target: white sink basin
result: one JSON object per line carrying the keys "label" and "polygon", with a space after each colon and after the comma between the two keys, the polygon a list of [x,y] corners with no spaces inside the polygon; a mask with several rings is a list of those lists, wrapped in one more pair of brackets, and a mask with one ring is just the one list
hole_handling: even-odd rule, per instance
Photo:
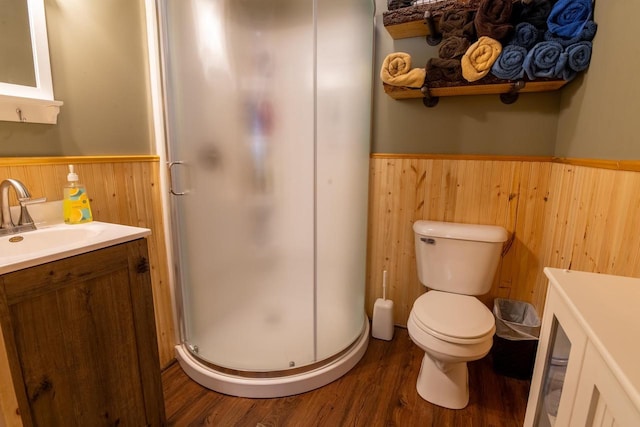
{"label": "white sink basin", "polygon": [[93,221],[89,223],[74,225],[60,224],[32,231],[0,237],[0,274],[6,273],[56,260],[144,237],[150,234],[149,229]]}
{"label": "white sink basin", "polygon": [[85,242],[100,233],[100,230],[84,228],[53,227],[40,230],[2,237],[0,241],[0,253],[12,258],[32,255],[38,252],[49,249],[58,248],[58,249],[74,245]]}

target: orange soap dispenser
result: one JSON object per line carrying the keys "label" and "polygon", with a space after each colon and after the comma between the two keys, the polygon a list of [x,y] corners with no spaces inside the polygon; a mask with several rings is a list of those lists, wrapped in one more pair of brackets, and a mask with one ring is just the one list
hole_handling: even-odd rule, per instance
{"label": "orange soap dispenser", "polygon": [[85,187],[78,182],[78,176],[74,171],[74,166],[69,164],[69,173],[67,176],[67,183],[63,190],[63,212],[64,222],[68,224],[78,224],[92,221],[93,219],[88,196]]}

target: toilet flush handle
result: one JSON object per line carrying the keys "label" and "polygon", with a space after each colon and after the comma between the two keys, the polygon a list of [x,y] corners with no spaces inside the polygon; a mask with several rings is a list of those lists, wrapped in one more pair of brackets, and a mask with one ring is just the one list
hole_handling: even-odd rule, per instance
{"label": "toilet flush handle", "polygon": [[422,237],[421,236],[420,240],[425,243],[433,245],[437,244],[436,243],[435,239],[432,238]]}

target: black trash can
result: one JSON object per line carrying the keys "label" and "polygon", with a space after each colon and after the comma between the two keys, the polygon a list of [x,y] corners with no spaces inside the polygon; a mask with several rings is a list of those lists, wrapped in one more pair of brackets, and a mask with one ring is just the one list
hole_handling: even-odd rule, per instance
{"label": "black trash can", "polygon": [[496,332],[492,349],[493,365],[494,371],[499,374],[520,379],[531,379],[535,360],[541,324],[540,319],[533,305],[523,301],[495,298],[493,310],[496,323]]}

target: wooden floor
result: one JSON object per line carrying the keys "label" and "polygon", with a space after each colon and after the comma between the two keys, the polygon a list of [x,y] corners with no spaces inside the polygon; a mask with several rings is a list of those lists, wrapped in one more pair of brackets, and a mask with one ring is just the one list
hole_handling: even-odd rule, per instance
{"label": "wooden floor", "polygon": [[396,328],[394,339],[390,342],[371,339],[367,352],[354,369],[338,380],[322,388],[296,396],[271,399],[250,399],[226,396],[204,388],[188,378],[176,362],[167,368],[162,375],[168,421],[171,426],[246,426],[254,427],[291,426],[328,426],[332,427],[353,426],[397,426],[401,427],[426,426],[443,427],[522,426],[530,382],[501,376],[493,373],[490,356],[469,364],[470,402],[464,410],[449,410],[431,404],[421,399],[416,392],[415,385],[423,353],[411,342],[405,329]]}

